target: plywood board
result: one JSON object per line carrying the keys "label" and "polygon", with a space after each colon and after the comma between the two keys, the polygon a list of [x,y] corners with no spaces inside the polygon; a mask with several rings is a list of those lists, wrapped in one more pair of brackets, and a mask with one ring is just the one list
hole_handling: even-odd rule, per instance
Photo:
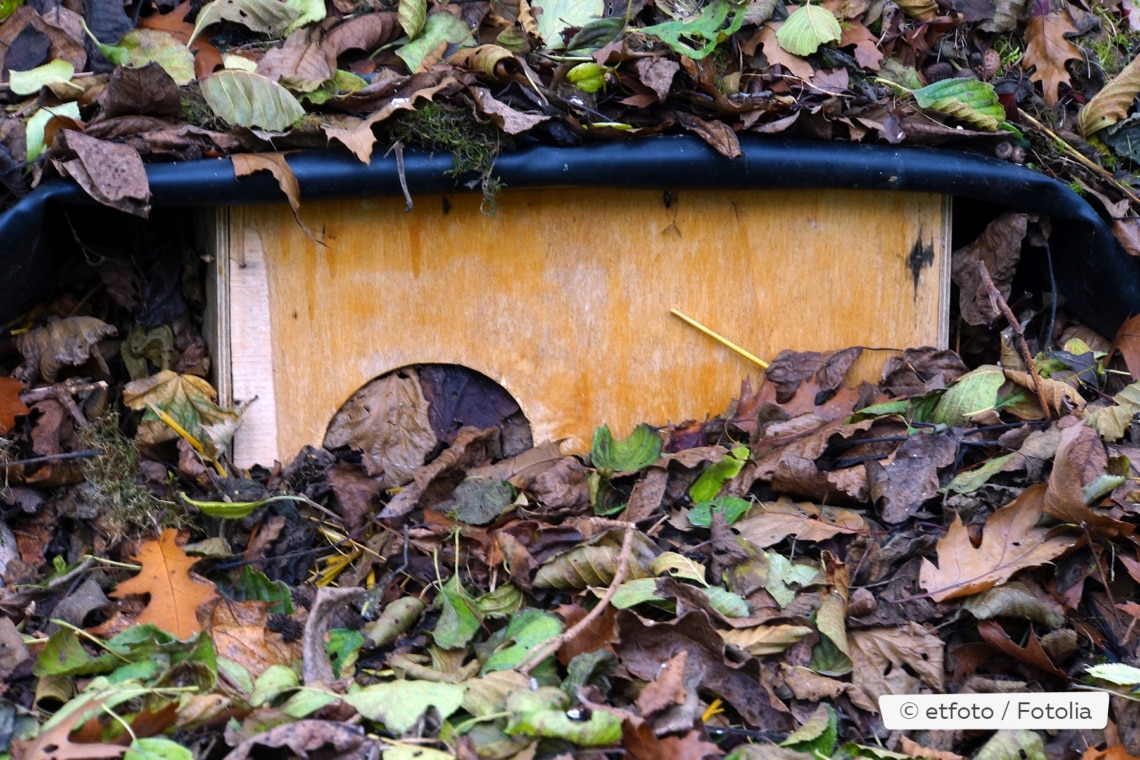
{"label": "plywood board", "polygon": [[228,213],[227,303],[232,398],[253,401],[235,443],[238,465],[289,459],[305,444],[320,444],[331,416],[361,385],[393,369],[416,363],[457,363],[491,376],[512,394],[532,423],[535,441],[569,439],[570,447],[587,447],[593,427],[607,421],[618,435],[644,420],[656,425],[724,411],[747,375],[759,380],[760,369],[669,314],[675,307],[763,358],[784,349],[829,350],[858,344],[880,348],[946,344],[949,286],[949,199],[929,194],[844,191],[642,191],[559,189],[505,191],[493,218],[480,213],[478,196],[421,197],[409,214],[399,198],[306,203],[301,214],[312,236],[297,226],[287,206],[232,208]]}

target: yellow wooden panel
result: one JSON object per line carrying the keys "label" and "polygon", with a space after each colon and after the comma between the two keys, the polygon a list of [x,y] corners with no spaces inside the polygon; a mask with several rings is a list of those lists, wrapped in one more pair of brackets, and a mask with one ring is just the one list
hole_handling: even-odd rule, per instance
{"label": "yellow wooden panel", "polygon": [[674,307],[768,359],[781,349],[825,350],[857,345],[888,347],[946,344],[949,205],[940,195],[844,191],[682,191],[667,198],[657,191],[565,189],[505,191],[494,219],[480,213],[478,196],[419,197],[412,213],[396,197],[304,204],[302,216],[319,245],[295,224],[287,205],[229,210],[229,306],[233,395],[239,400],[258,396],[236,441],[238,463],[291,458],[305,443],[319,444],[331,417],[353,392],[371,379],[402,365],[439,362],[463,364],[496,380],[517,399],[533,425],[535,441],[569,438],[571,446],[586,446],[594,426],[606,421],[620,435],[638,422],[664,423],[723,411],[747,374],[759,378],[760,369],[670,315]]}

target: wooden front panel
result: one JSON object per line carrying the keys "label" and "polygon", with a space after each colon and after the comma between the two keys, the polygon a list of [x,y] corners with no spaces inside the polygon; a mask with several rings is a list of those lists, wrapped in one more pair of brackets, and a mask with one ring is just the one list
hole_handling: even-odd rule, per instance
{"label": "wooden front panel", "polygon": [[[239,465],[289,460],[305,443],[320,444],[330,418],[352,393],[373,378],[403,365],[434,362],[463,364],[496,380],[514,396],[533,425],[535,441],[566,438],[571,448],[585,448],[594,427],[606,421],[620,436],[642,420],[658,424],[723,412],[746,375],[759,380],[760,369],[669,314],[674,307],[765,359],[783,349],[824,350],[856,345],[887,347],[945,345],[947,330],[949,206],[941,195],[843,191],[787,191],[677,192],[564,189],[504,191],[494,218],[480,214],[478,196],[419,197],[409,214],[399,198],[306,203],[301,216],[320,245],[295,223],[287,206],[234,208],[227,211],[229,274],[219,296],[228,315],[232,399],[259,398],[248,409],[234,452]],[[885,355],[879,352],[862,370],[872,376]]]}

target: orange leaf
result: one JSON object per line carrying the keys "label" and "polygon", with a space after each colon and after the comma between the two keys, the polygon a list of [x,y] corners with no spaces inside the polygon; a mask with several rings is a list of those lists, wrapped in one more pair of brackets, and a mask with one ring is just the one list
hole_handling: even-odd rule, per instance
{"label": "orange leaf", "polygon": [[1113,342],[1113,349],[1121,354],[1133,380],[1140,379],[1140,314],[1129,318],[1119,328]]}
{"label": "orange leaf", "polygon": [[152,623],[161,629],[175,635],[180,639],[187,639],[202,630],[195,615],[197,608],[216,597],[215,586],[193,580],[188,570],[199,560],[188,557],[178,545],[179,532],[168,528],[157,540],[144,543],[135,559],[144,566],[138,575],[118,585],[110,596],[119,599],[131,594],[150,594],[150,599],[137,620],[138,624]]}
{"label": "orange leaf", "polygon": [[1075,539],[1067,536],[1048,536],[1048,529],[1035,527],[1044,509],[1045,484],[1038,484],[1029,488],[1010,504],[994,512],[985,523],[980,546],[974,548],[967,529],[957,514],[947,533],[937,544],[938,566],[924,558],[920,574],[920,584],[936,602],[981,592],[1007,580],[1019,570],[1044,564],[1063,554],[1075,543]]}
{"label": "orange leaf", "polygon": [[16,417],[28,414],[30,410],[21,400],[19,395],[24,389],[24,385],[12,377],[0,377],[0,435],[8,433],[14,426]]}
{"label": "orange leaf", "polygon": [[1012,641],[1000,624],[991,620],[984,620],[978,622],[978,633],[987,643],[1019,661],[1043,671],[1062,678],[1067,679],[1068,675],[1056,666],[1043,648],[1034,632],[1030,629],[1026,646],[1022,647]]}
{"label": "orange leaf", "polygon": [[300,207],[300,191],[299,184],[291,168],[286,161],[283,153],[259,153],[257,154],[237,154],[230,157],[233,165],[235,177],[240,178],[261,171],[269,171],[276,179],[280,188],[284,192],[293,211],[294,217],[298,215]]}
{"label": "orange leaf", "polygon": [[1054,105],[1059,101],[1059,84],[1070,84],[1070,76],[1065,65],[1068,60],[1082,59],[1080,49],[1067,39],[1065,35],[1076,35],[1077,31],[1067,11],[1063,10],[1031,18],[1026,26],[1025,33],[1026,47],[1022,60],[1023,69],[1035,68],[1030,80],[1042,83],[1045,100],[1050,105]]}

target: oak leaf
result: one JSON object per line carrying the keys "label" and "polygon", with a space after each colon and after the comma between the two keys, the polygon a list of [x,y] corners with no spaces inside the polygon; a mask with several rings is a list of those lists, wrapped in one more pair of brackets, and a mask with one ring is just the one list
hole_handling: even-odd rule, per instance
{"label": "oak leaf", "polygon": [[1041,82],[1045,99],[1049,105],[1055,105],[1059,100],[1059,88],[1061,84],[1070,84],[1070,76],[1065,65],[1067,61],[1082,58],[1080,49],[1065,37],[1078,33],[1067,11],[1063,10],[1031,18],[1025,28],[1026,47],[1022,60],[1023,69],[1035,68],[1030,77],[1032,81]]}
{"label": "oak leaf", "polygon": [[102,743],[92,743],[72,742],[71,735],[78,725],[92,715],[92,710],[102,707],[108,700],[106,694],[95,694],[80,700],[74,700],[62,709],[67,714],[45,724],[45,730],[32,742],[15,741],[13,747],[13,757],[31,760],[96,760],[122,757],[128,747]]}
{"label": "oak leaf", "polygon": [[132,594],[150,594],[150,599],[136,620],[138,624],[150,623],[184,640],[202,630],[195,613],[200,606],[214,599],[217,595],[213,584],[202,583],[193,579],[188,571],[199,560],[190,558],[178,545],[179,533],[172,529],[166,529],[157,541],[144,542],[134,559],[143,565],[138,575],[119,584],[110,596],[120,599]]}
{"label": "oak leaf", "polygon": [[1045,484],[1038,484],[1029,488],[1010,504],[994,512],[987,520],[983,530],[981,545],[973,546],[967,529],[957,514],[946,535],[937,542],[938,566],[924,558],[920,574],[920,584],[936,602],[979,593],[1007,580],[1019,570],[1044,564],[1064,553],[1075,543],[1075,539],[1067,536],[1049,536],[1049,529],[1035,527],[1044,509]]}

